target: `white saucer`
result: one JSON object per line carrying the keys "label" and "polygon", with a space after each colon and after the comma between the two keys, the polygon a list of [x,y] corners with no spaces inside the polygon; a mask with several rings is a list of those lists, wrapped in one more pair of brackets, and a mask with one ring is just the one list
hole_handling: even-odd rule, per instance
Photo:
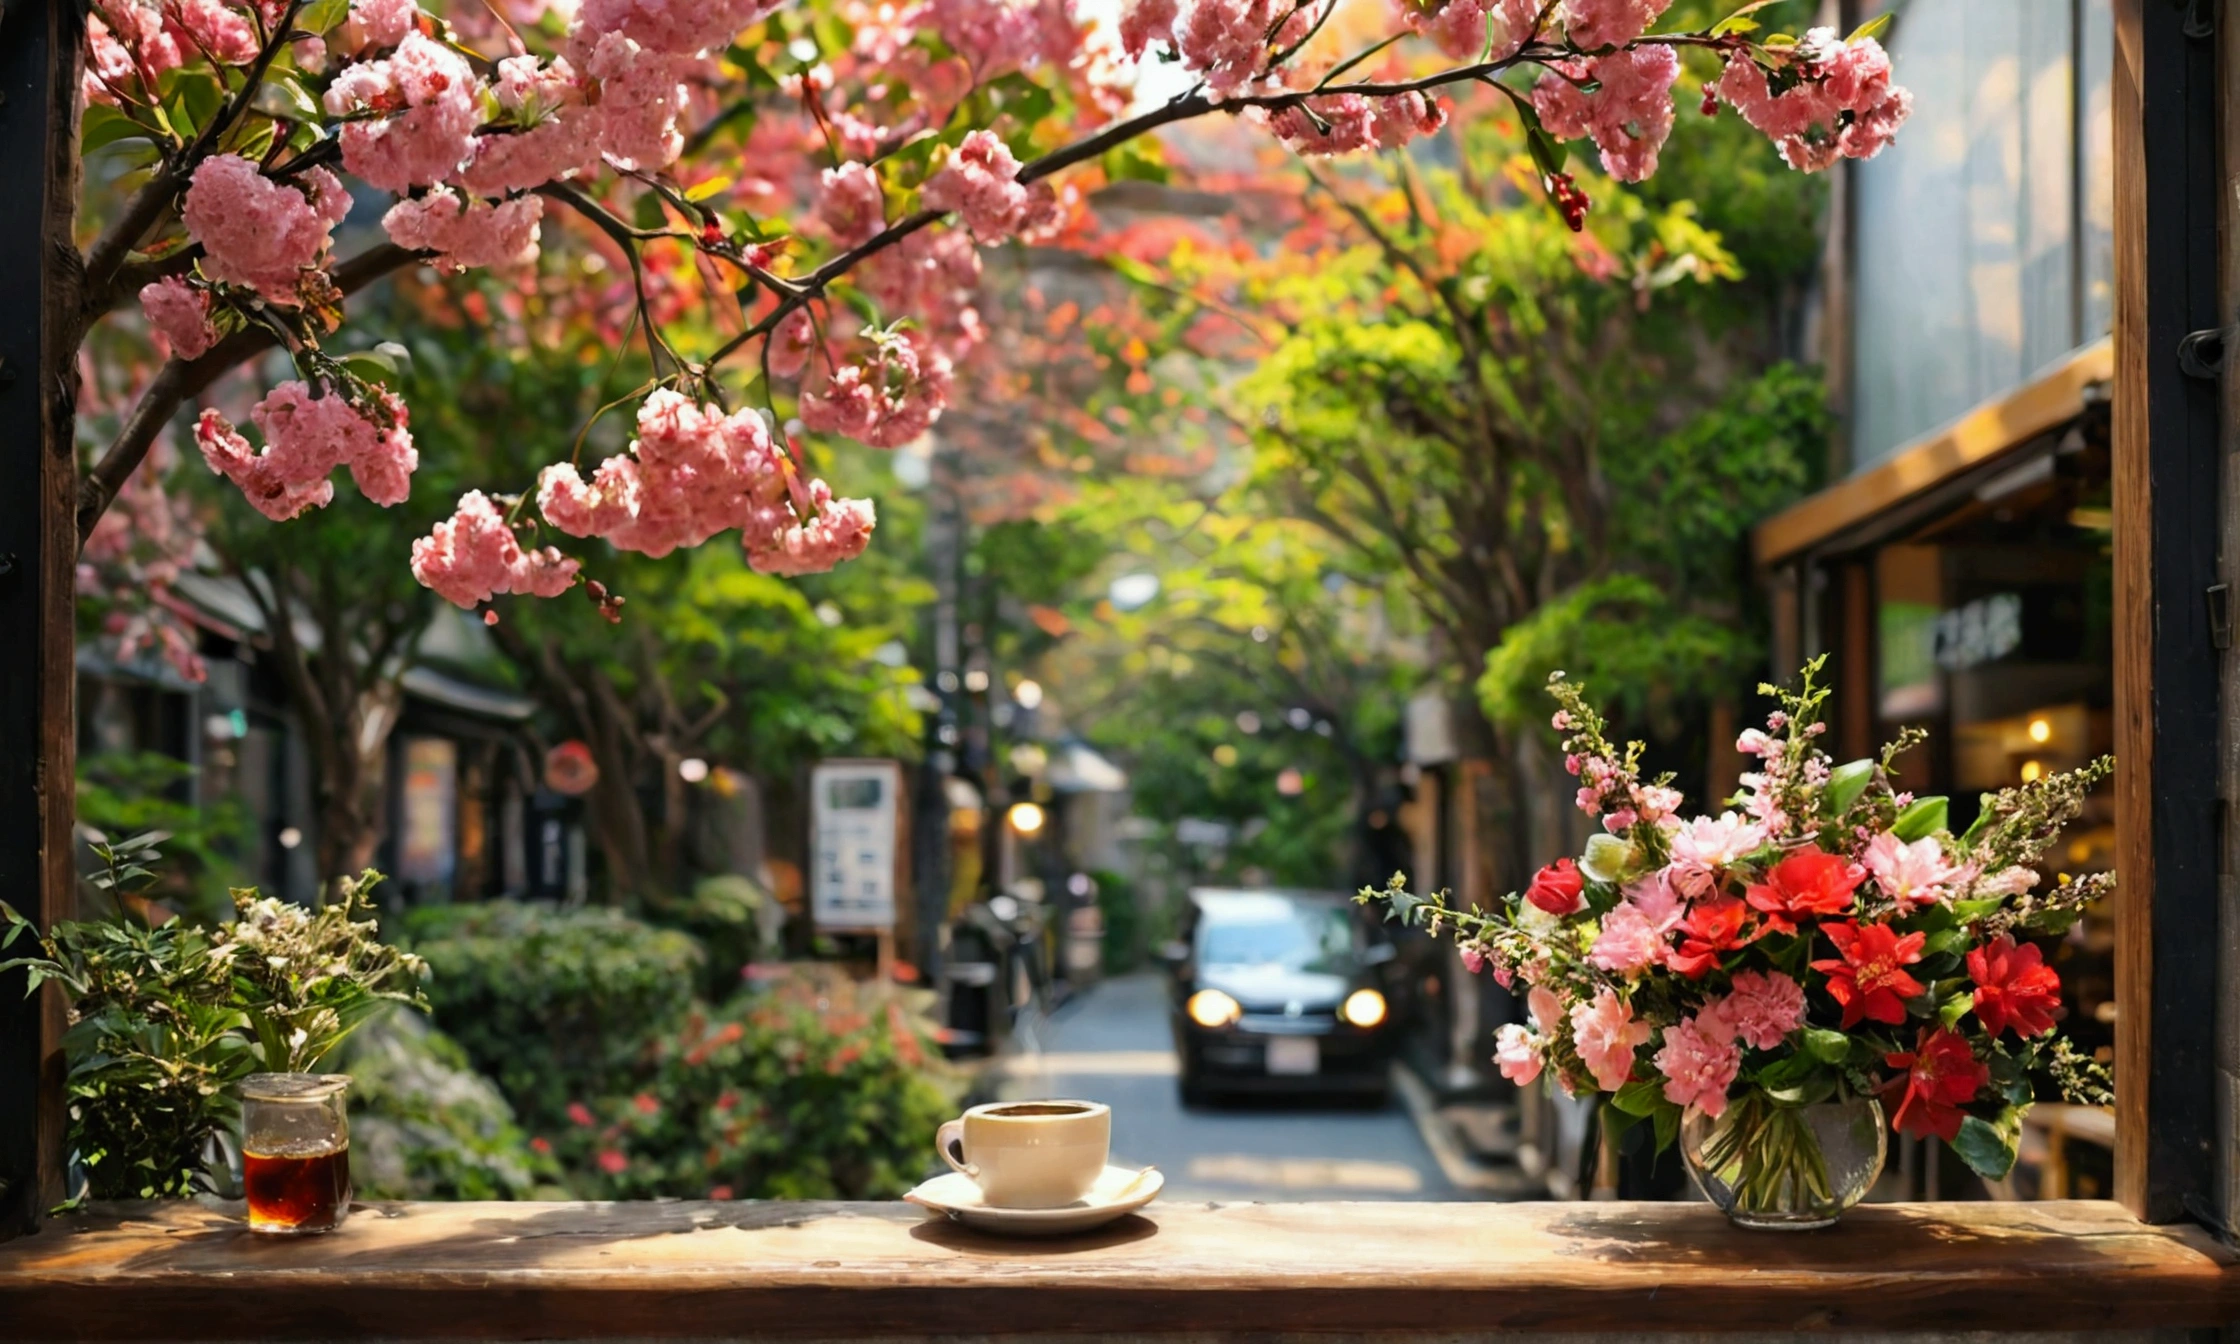
{"label": "white saucer", "polygon": [[1157,1197],[1165,1178],[1154,1166],[1137,1170],[1108,1165],[1084,1198],[1072,1204],[1050,1209],[1003,1208],[987,1204],[978,1185],[961,1173],[950,1172],[925,1182],[904,1195],[905,1199],[976,1230],[1012,1236],[1057,1236],[1089,1230],[1138,1210]]}

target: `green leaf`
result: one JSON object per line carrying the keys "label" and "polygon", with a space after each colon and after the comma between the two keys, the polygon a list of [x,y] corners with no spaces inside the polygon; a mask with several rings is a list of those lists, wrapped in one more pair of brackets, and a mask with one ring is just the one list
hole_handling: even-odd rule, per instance
{"label": "green leaf", "polygon": [[640,229],[664,229],[670,226],[658,193],[647,191],[639,196],[633,208],[633,223]]}
{"label": "green leaf", "polygon": [[2011,1171],[2018,1153],[2021,1108],[2010,1107],[2003,1110],[1999,1123],[1995,1124],[1972,1115],[1966,1117],[1950,1146],[1974,1172],[1988,1180],[2001,1180]]}
{"label": "green leaf", "polygon": [[1605,1104],[1602,1113],[1602,1124],[1606,1137],[1614,1141],[1642,1119],[1644,1115],[1620,1110],[1613,1104]]}
{"label": "green leaf", "polygon": [[1948,1029],[1955,1028],[1959,1022],[1973,1007],[1973,993],[1963,993],[1952,996],[1939,1005],[1937,1016],[1941,1024]]}
{"label": "green leaf", "polygon": [[321,119],[321,108],[292,73],[283,71],[271,74],[258,90],[252,104],[255,109],[269,116],[301,123],[315,124]]}
{"label": "green leaf", "polygon": [[1851,1040],[1845,1033],[1833,1029],[1808,1027],[1804,1030],[1803,1045],[1806,1054],[1824,1064],[1839,1065],[1843,1062],[1850,1050]]}
{"label": "green leaf", "polygon": [[1656,1149],[1660,1153],[1671,1148],[1677,1138],[1682,1111],[1677,1105],[1667,1103],[1656,1111],[1652,1118],[1656,1141]]}
{"label": "green leaf", "polygon": [[312,35],[321,35],[338,26],[347,17],[350,0],[314,0],[298,15],[297,26]]}
{"label": "green leaf", "polygon": [[1746,16],[1775,2],[1775,0],[1752,0],[1723,19],[1711,28],[1710,35],[1715,36],[1756,30],[1760,26],[1753,20],[1749,20]]}
{"label": "green leaf", "polygon": [[158,140],[157,134],[115,109],[99,104],[89,104],[83,116],[81,132],[81,154],[90,154],[124,140],[138,138],[154,142]]}
{"label": "green leaf", "polygon": [[1829,816],[1841,817],[1860,796],[1871,781],[1877,768],[1875,761],[1862,759],[1850,762],[1835,768],[1830,774],[1824,793]]}
{"label": "green leaf", "polygon": [[1762,1089],[1767,1097],[1781,1105],[1795,1107],[1814,1105],[1827,1100],[1834,1093],[1837,1080],[1831,1074],[1821,1073],[1788,1087]]}
{"label": "green leaf", "polygon": [[1970,924],[1982,919],[1997,911],[2004,902],[2003,898],[1993,897],[1953,902],[1949,908],[1955,921],[1960,924]]}
{"label": "green leaf", "polygon": [[1610,1104],[1623,1113],[1637,1117],[1645,1117],[1670,1104],[1663,1098],[1660,1084],[1654,1079],[1629,1081],[1611,1096]]}
{"label": "green leaf", "polygon": [[1891,831],[1900,839],[1909,842],[1918,840],[1947,828],[1948,800],[1942,796],[1931,796],[1917,799],[1900,813]]}
{"label": "green leaf", "polygon": [[1885,11],[1856,27],[1845,41],[1853,43],[1870,38],[1878,38],[1887,31],[1894,19],[1894,11]]}

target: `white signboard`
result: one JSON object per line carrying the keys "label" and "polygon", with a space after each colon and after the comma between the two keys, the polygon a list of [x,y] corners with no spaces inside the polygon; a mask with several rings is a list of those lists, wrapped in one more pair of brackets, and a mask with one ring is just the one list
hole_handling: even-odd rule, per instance
{"label": "white signboard", "polygon": [[888,760],[842,760],[819,763],[812,771],[812,840],[811,915],[815,927],[825,932],[893,930],[896,920],[902,774],[898,763]]}

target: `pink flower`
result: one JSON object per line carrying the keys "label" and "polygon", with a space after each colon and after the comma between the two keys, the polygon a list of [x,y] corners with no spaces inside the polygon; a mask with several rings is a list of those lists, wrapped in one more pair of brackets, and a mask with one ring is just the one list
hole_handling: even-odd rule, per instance
{"label": "pink flower", "polygon": [[619,1175],[628,1168],[628,1159],[622,1152],[612,1149],[602,1149],[596,1156],[597,1163],[602,1170],[611,1175]]}
{"label": "pink flower", "polygon": [[[1639,182],[1655,172],[1660,149],[1670,131],[1675,114],[1671,91],[1679,70],[1677,51],[1662,44],[1634,48],[1551,68],[1533,88],[1533,105],[1550,133],[1565,140],[1590,135],[1599,148],[1604,169],[1620,181]],[[1600,84],[1592,93],[1581,90],[1566,75]]]}
{"label": "pink flower", "polygon": [[1740,1040],[1756,1049],[1774,1049],[1804,1022],[1806,1007],[1803,989],[1784,973],[1747,970],[1734,975],[1731,991],[1721,1003],[1720,1020]]}
{"label": "pink flower", "polygon": [[2010,866],[1982,878],[1975,883],[1971,894],[1977,898],[2003,897],[2020,894],[2033,888],[2040,881],[2041,875],[2034,869],[2024,866]]}
{"label": "pink flower", "polygon": [[1473,975],[1481,973],[1486,965],[1486,956],[1482,949],[1473,945],[1466,945],[1459,948],[1459,958],[1466,972]]}
{"label": "pink flower", "polygon": [[1766,843],[1765,829],[1729,811],[1717,818],[1699,817],[1680,826],[1671,837],[1672,861],[1668,869],[1674,886],[1692,899],[1710,890],[1723,872]]}
{"label": "pink flower", "polygon": [[257,33],[246,17],[218,0],[168,0],[166,15],[184,38],[184,50],[202,54],[222,65],[245,65],[254,60],[260,49]]}
{"label": "pink flower", "polygon": [[1652,1026],[1634,1018],[1627,1004],[1611,989],[1603,988],[1592,1003],[1573,1006],[1569,1017],[1575,1046],[1601,1090],[1613,1092],[1626,1084],[1633,1070],[1636,1049],[1650,1038]]}
{"label": "pink flower", "polygon": [[675,123],[684,106],[685,90],[681,81],[690,59],[647,51],[626,35],[611,32],[593,37],[591,29],[579,27],[571,37],[567,59],[596,87],[588,130],[599,152],[630,168],[654,170],[673,161],[681,151],[683,141]]}
{"label": "pink flower", "polygon": [[1662,1092],[1667,1100],[1682,1107],[1693,1105],[1714,1119],[1725,1110],[1728,1090],[1739,1071],[1740,1052],[1716,1018],[1708,1029],[1699,1018],[1687,1019],[1664,1030],[1664,1043],[1654,1058],[1655,1068],[1666,1078]]}
{"label": "pink flower", "polygon": [[799,410],[802,423],[815,432],[840,434],[874,447],[893,448],[912,441],[929,429],[946,405],[952,382],[949,359],[938,354],[921,354],[914,342],[904,338],[883,341],[870,363],[845,366],[832,375],[820,389],[802,394]]}
{"label": "pink flower", "polygon": [[1587,958],[1592,965],[1614,974],[1629,976],[1637,974],[1660,963],[1666,950],[1665,935],[1669,928],[1660,929],[1656,921],[1638,905],[1628,901],[1618,904],[1602,918],[1599,933]]}
{"label": "pink flower", "polygon": [[770,334],[767,355],[769,366],[773,376],[790,379],[797,378],[803,373],[816,344],[816,333],[814,320],[807,307],[802,307],[789,314]]}
{"label": "pink flower", "polygon": [[433,264],[453,270],[523,264],[536,259],[543,198],[531,195],[494,203],[479,199],[463,200],[455,191],[439,187],[416,199],[401,200],[388,211],[382,221],[385,232],[399,247],[437,253]]}
{"label": "pink flower", "polygon": [[340,130],[345,166],[372,186],[395,192],[444,180],[467,158],[478,120],[479,89],[471,68],[461,56],[415,30],[407,33],[390,58],[352,65],[335,78],[323,98],[329,116],[342,117],[384,112],[395,114],[348,121]]}
{"label": "pink flower", "polygon": [[1591,51],[1608,46],[1620,46],[1638,37],[1669,7],[1671,0],[1563,0],[1561,16],[1571,41],[1581,49]]}
{"label": "pink flower", "polygon": [[1421,135],[1433,134],[1446,124],[1446,106],[1416,91],[1375,100],[1358,94],[1329,95],[1308,99],[1305,107],[1287,107],[1269,117],[1270,130],[1294,152],[1307,155],[1337,155],[1373,147],[1396,148]]}
{"label": "pink flower", "polygon": [[1671,869],[1667,867],[1627,885],[1624,890],[1628,902],[1638,908],[1660,933],[1667,933],[1678,926],[1687,914],[1686,901],[1675,885]]}
{"label": "pink flower", "polygon": [[1512,1023],[1503,1026],[1496,1032],[1494,1061],[1501,1076],[1520,1087],[1529,1085],[1537,1079],[1543,1067],[1542,1049],[1538,1041],[1526,1027]]}
{"label": "pink flower", "polygon": [[1831,28],[1815,28],[1795,47],[1793,58],[1805,77],[1776,94],[1765,72],[1747,52],[1731,56],[1715,88],[1718,95],[1737,109],[1748,123],[1774,141],[1787,162],[1801,171],[1818,171],[1843,157],[1870,158],[1885,146],[1910,114],[1911,94],[1890,82],[1888,55],[1873,37],[1840,42]]}
{"label": "pink flower", "polygon": [[[806,516],[797,523],[768,532],[749,532],[744,537],[749,563],[758,573],[792,575],[824,572],[863,553],[876,523],[873,502],[863,499],[835,499],[822,479],[807,484]],[[804,511],[804,503],[796,501],[797,514]]]}
{"label": "pink flower", "polygon": [[334,31],[332,45],[344,55],[353,55],[368,50],[384,50],[400,44],[408,32],[415,31],[419,13],[416,0],[352,0],[347,19]]}
{"label": "pink flower", "polygon": [[267,443],[262,452],[254,451],[236,429],[214,410],[205,410],[196,429],[197,444],[209,466],[239,487],[250,504],[276,522],[332,501],[331,471],[347,465],[362,493],[384,507],[400,502],[409,494],[409,478],[417,463],[405,405],[391,394],[381,393],[369,412],[333,391],[320,398],[299,380],[277,385],[251,412]]}
{"label": "pink flower", "polygon": [[885,225],[883,192],[877,172],[866,164],[851,162],[822,172],[816,214],[841,246],[853,246],[877,234]]}
{"label": "pink flower", "polygon": [[621,33],[648,50],[678,56],[693,56],[705,50],[726,45],[739,31],[779,8],[777,0],[585,0],[576,13],[585,30],[596,34]]}
{"label": "pink flower", "polygon": [[773,531],[792,522],[787,503],[786,469],[763,417],[748,409],[727,415],[664,387],[650,394],[639,410],[630,455],[606,458],[587,484],[571,462],[546,467],[540,478],[538,503],[545,520],[571,536],[603,538],[619,549],[657,557],[699,544],[731,528]]}
{"label": "pink flower", "polygon": [[1447,55],[1458,60],[1477,60],[1483,52],[1489,59],[1503,59],[1515,53],[1531,33],[1541,8],[1541,0],[1434,0],[1426,4],[1404,3],[1397,6],[1404,21],[1429,38]]}
{"label": "pink flower", "polygon": [[1179,10],[1178,0],[1127,0],[1119,22],[1119,32],[1123,47],[1129,57],[1139,59],[1153,42],[1172,47],[1173,39],[1173,25]]}
{"label": "pink flower", "polygon": [[219,338],[211,321],[209,294],[180,277],[171,276],[144,286],[139,295],[144,313],[152,329],[169,347],[171,357],[191,361],[206,352]]}
{"label": "pink flower", "polygon": [[922,204],[930,210],[959,213],[974,236],[983,242],[995,242],[1016,233],[1028,216],[1031,198],[1028,189],[1016,181],[1021,166],[1006,145],[991,132],[978,129],[965,137],[942,168],[925,182],[921,195]]}
{"label": "pink flower", "polygon": [[[410,565],[416,579],[459,607],[469,609],[501,593],[514,592],[543,597],[555,596],[574,585],[579,562],[562,556],[555,548],[524,549],[492,501],[479,490],[462,496],[452,518],[437,523],[430,535],[413,542]],[[587,1110],[577,1123],[589,1123]]]}
{"label": "pink flower", "polygon": [[1910,913],[1916,906],[1947,901],[1971,873],[1967,865],[1949,862],[1938,839],[1932,835],[1907,844],[1893,833],[1883,832],[1872,837],[1861,857],[1883,895],[1897,902],[1901,911]]}
{"label": "pink flower", "polygon": [[332,230],[349,212],[349,197],[333,174],[315,166],[288,185],[266,179],[254,162],[234,154],[210,156],[197,168],[184,199],[183,218],[188,234],[204,247],[203,272],[215,281],[253,288],[269,302],[292,307],[299,302],[298,287],[303,271],[319,266],[326,254]]}

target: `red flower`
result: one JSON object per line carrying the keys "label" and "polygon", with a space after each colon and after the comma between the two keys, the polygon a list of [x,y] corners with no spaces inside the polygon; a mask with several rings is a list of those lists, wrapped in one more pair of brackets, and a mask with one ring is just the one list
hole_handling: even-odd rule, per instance
{"label": "red flower", "polygon": [[633,1103],[636,1109],[642,1114],[651,1115],[658,1113],[660,1108],[659,1103],[650,1093],[642,1092],[633,1097]]}
{"label": "red flower", "polygon": [[580,1101],[572,1101],[567,1105],[566,1112],[572,1122],[579,1126],[588,1127],[594,1123],[594,1117],[591,1111]]}
{"label": "red flower", "polygon": [[1538,871],[1525,893],[1526,899],[1536,907],[1552,915],[1563,916],[1575,913],[1583,904],[1584,879],[1571,858],[1562,858]]}
{"label": "red flower", "polygon": [[2043,964],[2041,950],[2036,944],[2017,944],[2011,936],[2002,934],[1991,942],[1968,953],[1967,966],[1975,984],[1974,1011],[1994,1038],[2011,1024],[2021,1036],[2028,1037],[2049,1031],[2054,1027],[2053,1010],[2059,1006],[2060,981],[2056,972]]}
{"label": "red flower", "polygon": [[1956,1137],[1966,1116],[1958,1107],[1973,1100],[1989,1078],[1989,1067],[1977,1059],[1966,1039],[1954,1030],[1923,1028],[1914,1052],[1887,1055],[1888,1066],[1908,1070],[1904,1076],[1890,1080],[1885,1091],[1903,1091],[1892,1119],[1898,1132],[1915,1137],[1935,1136],[1949,1143]]}
{"label": "red flower", "polygon": [[1722,953],[1743,945],[1742,926],[1748,910],[1742,901],[1732,897],[1696,903],[1680,926],[1684,938],[1677,950],[1667,954],[1666,963],[1671,969],[1688,978],[1700,978],[1716,966]]}
{"label": "red flower", "polygon": [[530,1139],[530,1146],[532,1150],[540,1154],[548,1154],[553,1150],[550,1142],[541,1135]]}
{"label": "red flower", "polygon": [[1842,856],[1811,849],[1784,858],[1767,873],[1765,883],[1749,885],[1745,894],[1750,906],[1764,913],[1766,930],[1786,934],[1796,932],[1795,919],[1808,916],[1842,915],[1852,907],[1855,889],[1865,873]]}
{"label": "red flower", "polygon": [[1810,965],[1828,975],[1827,991],[1842,1007],[1841,1027],[1848,1030],[1864,1018],[1892,1025],[1905,1021],[1905,1001],[1924,993],[1924,987],[1901,967],[1920,961],[1926,936],[1922,931],[1899,936],[1887,924],[1832,923],[1821,926],[1842,957],[1815,961]]}
{"label": "red flower", "polygon": [[611,1175],[618,1175],[628,1167],[628,1161],[624,1154],[614,1149],[604,1149],[597,1154],[596,1161],[600,1168]]}

